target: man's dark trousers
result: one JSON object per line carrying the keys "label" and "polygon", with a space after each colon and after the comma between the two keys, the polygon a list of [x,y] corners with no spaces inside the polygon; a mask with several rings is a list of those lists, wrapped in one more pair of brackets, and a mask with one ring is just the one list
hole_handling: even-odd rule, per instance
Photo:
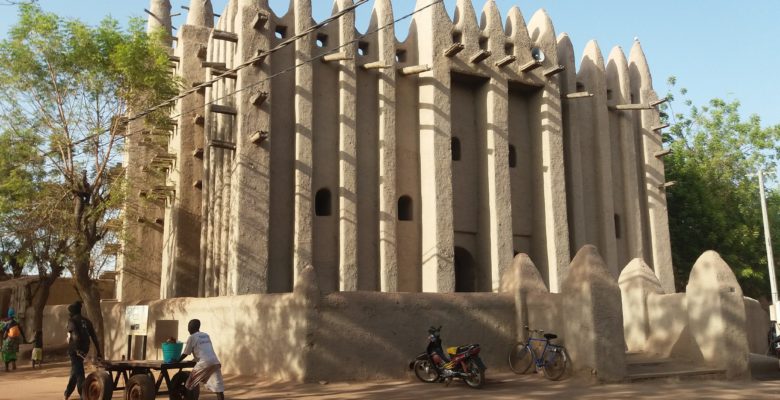
{"label": "man's dark trousers", "polygon": [[78,389],[79,396],[81,395],[84,382],[85,379],[84,360],[83,358],[76,354],[69,354],[71,366],[70,378],[65,391],[65,396],[68,397],[74,392],[74,389]]}

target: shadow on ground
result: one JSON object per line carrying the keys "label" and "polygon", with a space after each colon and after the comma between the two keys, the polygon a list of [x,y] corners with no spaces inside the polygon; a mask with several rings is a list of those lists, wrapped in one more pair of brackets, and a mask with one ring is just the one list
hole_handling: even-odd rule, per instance
{"label": "shadow on ground", "polygon": [[[752,381],[655,381],[627,384],[593,385],[581,380],[571,379],[558,382],[549,381],[540,375],[532,374],[519,376],[511,373],[495,373],[488,369],[486,386],[479,390],[471,389],[461,382],[455,380],[449,387],[442,384],[424,384],[411,377],[401,380],[366,382],[344,382],[303,384],[263,381],[254,377],[230,375],[226,376],[226,397],[231,400],[248,399],[333,399],[355,400],[360,399],[402,400],[420,398],[457,399],[487,398],[492,399],[592,399],[720,399],[777,399],[780,392],[780,374],[778,359],[751,354]],[[57,362],[44,365],[42,369],[32,370],[28,363],[20,364],[18,371],[0,374],[0,400],[27,398],[44,399],[60,397],[67,381],[69,366],[67,362]],[[201,399],[210,400],[216,396],[202,389]],[[123,393],[115,391],[113,399],[123,399]],[[156,398],[167,399],[167,395]]]}

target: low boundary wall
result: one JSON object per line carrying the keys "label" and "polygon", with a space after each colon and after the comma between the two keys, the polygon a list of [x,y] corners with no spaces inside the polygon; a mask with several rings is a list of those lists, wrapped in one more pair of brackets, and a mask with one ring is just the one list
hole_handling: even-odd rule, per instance
{"label": "low boundary wall", "polygon": [[[607,382],[625,379],[625,348],[665,357],[675,356],[726,369],[729,378],[747,378],[747,352],[765,349],[760,342],[769,318],[754,300],[744,298],[728,266],[713,252],[704,253],[694,268],[686,293],[664,294],[649,267],[639,261],[626,270],[619,283],[611,275],[595,247],[586,245],[577,254],[563,280],[562,293],[550,293],[529,256],[517,254],[499,293],[401,293],[351,292],[321,293],[313,266],[303,270],[292,293],[200,298],[181,298],[149,302],[147,359],[159,359],[161,343],[170,336],[184,342],[188,336],[187,321],[196,317],[202,321],[202,330],[209,334],[226,373],[261,376],[265,379],[312,382],[382,379],[409,376],[408,362],[425,349],[428,327],[441,325],[445,347],[480,342],[484,361],[491,370],[507,370],[506,356],[513,343],[525,337],[524,326],[556,333],[569,352],[572,372]],[[107,358],[120,359],[128,352],[124,314],[128,303],[103,302]],[[54,306],[45,308],[44,339],[47,346],[58,347],[66,343],[67,306]],[[140,358],[139,351],[130,357]]]}
{"label": "low boundary wall", "polygon": [[[201,319],[201,330],[209,334],[225,373],[261,376],[268,379],[314,382],[321,380],[338,381],[408,377],[408,362],[425,349],[428,327],[441,325],[445,347],[479,342],[482,347],[481,357],[492,371],[506,369],[506,355],[516,336],[514,325],[514,300],[510,294],[480,293],[438,294],[420,293],[339,292],[322,296],[317,288],[313,268],[307,268],[293,293],[204,298],[182,298],[144,303],[149,306],[147,359],[161,359],[160,343],[171,335],[184,342],[188,336],[186,326],[189,319]],[[103,303],[106,337],[105,356],[110,359],[120,359],[127,353],[127,340],[124,313],[128,303]],[[65,306],[47,307],[47,346],[66,342],[67,311]]]}

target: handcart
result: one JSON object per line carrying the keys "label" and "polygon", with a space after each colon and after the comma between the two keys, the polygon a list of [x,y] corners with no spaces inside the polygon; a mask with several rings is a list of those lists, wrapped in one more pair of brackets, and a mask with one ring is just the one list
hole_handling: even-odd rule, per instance
{"label": "handcart", "polygon": [[[194,360],[179,362],[165,363],[161,360],[137,360],[123,361],[101,361],[97,362],[98,370],[91,373],[86,377],[83,388],[83,399],[88,400],[108,400],[112,398],[114,391],[124,390],[124,400],[154,400],[156,396],[168,394],[170,400],[189,400],[198,398],[197,388],[189,393],[185,390],[184,385],[191,371],[184,369],[191,369],[195,364]],[[164,381],[166,390],[160,390]]]}

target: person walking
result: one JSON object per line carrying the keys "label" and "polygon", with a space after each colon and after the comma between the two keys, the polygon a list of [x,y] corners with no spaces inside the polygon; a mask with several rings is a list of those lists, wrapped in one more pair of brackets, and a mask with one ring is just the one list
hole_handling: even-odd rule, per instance
{"label": "person walking", "polygon": [[102,359],[102,352],[92,322],[81,315],[82,303],[77,301],[68,306],[69,318],[67,327],[68,331],[68,355],[70,359],[71,366],[70,377],[64,393],[63,399],[68,400],[74,390],[77,390],[81,397],[83,384],[85,379],[84,360],[90,349],[90,338],[95,346],[98,359]]}
{"label": "person walking", "polygon": [[16,364],[20,342],[27,342],[23,329],[16,318],[16,314],[14,308],[9,308],[5,325],[2,331],[2,356],[5,366],[5,371],[9,372],[9,364],[13,371],[17,369]]}
{"label": "person walking", "polygon": [[214,351],[209,335],[204,332],[199,331],[201,324],[198,319],[189,320],[188,329],[190,335],[186,343],[182,354],[179,359],[180,363],[191,353],[196,361],[196,364],[193,369],[185,384],[186,389],[189,391],[198,386],[200,383],[205,382],[205,386],[211,391],[215,393],[218,400],[224,400],[224,383],[221,371],[221,365]]}

